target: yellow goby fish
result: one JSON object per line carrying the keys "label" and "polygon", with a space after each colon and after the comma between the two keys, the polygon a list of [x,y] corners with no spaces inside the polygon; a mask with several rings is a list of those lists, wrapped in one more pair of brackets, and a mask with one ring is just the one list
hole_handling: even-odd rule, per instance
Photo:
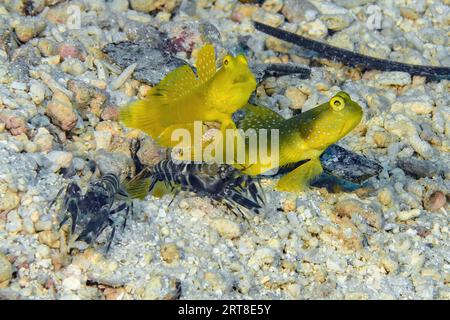
{"label": "yellow goby fish", "polygon": [[231,118],[232,113],[246,104],[251,94],[256,89],[256,81],[248,66],[247,60],[242,54],[235,57],[228,55],[223,59],[222,67],[217,71],[214,48],[210,43],[200,49],[196,63],[197,77],[188,65],[182,66],[172,71],[156,86],[150,89],[145,99],[135,101],[120,110],[119,120],[129,127],[139,129],[148,134],[162,146],[171,147],[177,145],[178,141],[172,141],[172,134],[175,129],[181,128],[189,130],[192,135],[194,121],[213,121],[220,122],[222,130],[233,125]]}
{"label": "yellow goby fish", "polygon": [[[302,192],[311,179],[323,172],[319,157],[331,144],[335,143],[346,135],[360,123],[363,114],[362,109],[346,92],[341,91],[331,98],[329,102],[325,103],[289,119],[285,119],[269,108],[248,104],[237,112],[242,116],[236,122],[236,127],[244,130],[255,129],[257,133],[259,129],[278,129],[279,139],[279,150],[268,150],[272,157],[277,153],[279,167],[290,167],[303,160],[311,159],[282,177],[278,182],[277,187],[278,191]],[[267,163],[263,165],[258,156],[258,162],[243,164],[243,172],[250,175],[259,175],[276,168],[268,168]],[[248,154],[252,152],[259,152],[247,144],[246,149],[247,155],[246,159],[249,159]],[[272,144],[266,143],[269,149]]]}

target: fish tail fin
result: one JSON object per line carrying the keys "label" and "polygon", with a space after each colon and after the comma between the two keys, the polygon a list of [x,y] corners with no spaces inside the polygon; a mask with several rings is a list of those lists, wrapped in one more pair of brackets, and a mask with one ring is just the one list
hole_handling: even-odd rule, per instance
{"label": "fish tail fin", "polygon": [[182,124],[192,120],[192,113],[182,110],[186,104],[183,100],[200,85],[203,84],[213,77],[216,71],[214,47],[209,43],[200,49],[197,61],[197,66],[198,78],[189,65],[185,65],[173,70],[160,82],[147,93],[146,99],[133,102],[120,110],[119,120],[127,126],[141,130],[150,135],[153,139],[158,141],[161,145],[169,147],[173,145],[171,141],[171,133],[177,128],[185,128],[189,130],[189,126]]}
{"label": "fish tail fin", "polygon": [[301,192],[305,190],[309,186],[309,182],[316,176],[322,173],[323,169],[321,164],[319,158],[315,158],[317,159],[312,159],[284,176],[279,180],[276,189],[279,191],[297,192]]}
{"label": "fish tail fin", "polygon": [[171,146],[168,140],[171,138],[171,125],[183,126],[182,123],[191,121],[187,112],[182,112],[185,104],[180,102],[200,84],[190,66],[184,65],[172,71],[157,85],[150,90],[144,100],[136,100],[120,110],[119,120],[127,126],[141,130],[150,135],[153,139],[158,141],[163,146]]}
{"label": "fish tail fin", "polygon": [[131,103],[127,106],[121,109],[119,113],[119,120],[128,127],[139,129],[150,135],[150,136],[155,139],[166,129],[168,122],[169,112],[161,104],[153,104],[148,100],[138,100]]}

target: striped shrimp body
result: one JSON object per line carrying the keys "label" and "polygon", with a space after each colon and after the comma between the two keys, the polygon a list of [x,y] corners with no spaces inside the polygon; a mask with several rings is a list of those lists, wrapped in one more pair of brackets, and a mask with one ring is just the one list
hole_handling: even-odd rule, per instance
{"label": "striped shrimp body", "polygon": [[180,190],[193,192],[201,196],[209,197],[215,201],[223,203],[234,212],[234,208],[244,216],[241,207],[259,214],[264,201],[260,194],[255,180],[248,175],[244,175],[238,170],[231,166],[224,164],[192,163],[178,162],[170,159],[161,161],[153,167],[146,167],[136,178],[140,179],[145,178],[150,178],[150,185],[147,192],[151,192],[158,181],[162,182],[172,190]]}
{"label": "striped shrimp body", "polygon": [[[112,230],[108,241],[107,250],[108,251],[112,242],[115,233],[116,219],[113,217],[120,212],[125,212],[125,217],[123,223],[123,228],[125,227],[127,218],[132,208],[129,201],[129,196],[122,186],[118,177],[112,173],[107,173],[98,180],[90,183],[85,194],[83,195],[79,186],[73,181],[67,186],[63,202],[63,208],[65,215],[60,224],[61,228],[71,217],[72,221],[71,232],[74,233],[77,226],[81,231],[75,241],[83,241],[90,244],[101,234],[106,227],[111,226]],[[64,189],[63,187],[58,193],[55,199],[50,205],[51,207]],[[113,206],[117,199],[123,201],[114,208]]]}

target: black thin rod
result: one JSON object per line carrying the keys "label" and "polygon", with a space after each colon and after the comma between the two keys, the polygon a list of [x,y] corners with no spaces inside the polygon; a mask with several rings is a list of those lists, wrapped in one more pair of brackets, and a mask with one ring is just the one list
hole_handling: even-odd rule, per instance
{"label": "black thin rod", "polygon": [[450,79],[450,68],[446,67],[423,66],[419,65],[407,64],[388,60],[376,58],[361,54],[303,37],[299,35],[255,21],[255,28],[260,31],[274,37],[316,52],[322,57],[335,61],[340,62],[348,66],[355,67],[359,67],[369,69],[375,69],[383,71],[402,71],[414,75],[424,76],[432,80]]}
{"label": "black thin rod", "polygon": [[297,74],[300,79],[306,79],[310,78],[311,72],[311,70],[297,65],[276,63],[277,64],[268,64],[266,68],[266,73],[270,75],[276,75],[274,74],[284,75],[293,74]]}

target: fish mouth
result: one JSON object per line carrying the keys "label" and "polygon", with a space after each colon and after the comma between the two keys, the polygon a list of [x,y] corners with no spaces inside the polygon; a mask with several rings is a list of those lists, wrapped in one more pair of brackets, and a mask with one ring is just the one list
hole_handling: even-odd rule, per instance
{"label": "fish mouth", "polygon": [[252,75],[244,74],[242,74],[234,79],[232,83],[233,85],[236,84],[242,84],[252,82],[252,79],[254,82]]}
{"label": "fish mouth", "polygon": [[248,78],[246,77],[240,77],[234,80],[233,81],[232,83],[233,85],[246,83],[248,80]]}
{"label": "fish mouth", "polygon": [[256,86],[256,82],[252,77],[246,76],[242,76],[233,80],[232,85],[235,86]]}
{"label": "fish mouth", "polygon": [[338,134],[341,138],[344,134],[345,135],[345,133],[344,133],[346,128],[346,126],[344,125],[342,126],[341,127],[341,128]]}
{"label": "fish mouth", "polygon": [[356,127],[355,123],[352,121],[346,121],[341,127],[339,134],[341,137],[346,135],[349,132],[355,127]]}

